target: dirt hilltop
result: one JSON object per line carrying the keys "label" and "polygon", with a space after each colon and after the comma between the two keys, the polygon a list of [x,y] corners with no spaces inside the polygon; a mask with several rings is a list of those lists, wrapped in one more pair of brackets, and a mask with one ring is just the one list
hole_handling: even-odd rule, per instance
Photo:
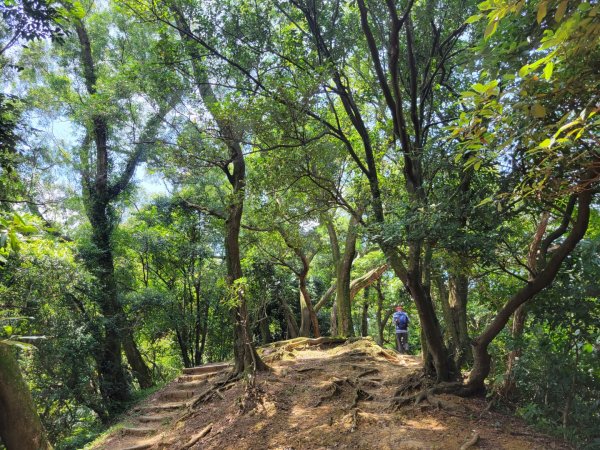
{"label": "dirt hilltop", "polygon": [[260,353],[273,370],[255,377],[230,381],[228,364],[213,364],[185,370],[183,375],[132,410],[123,422],[89,449],[124,450],[161,449],[277,449],[281,450],[332,449],[457,449],[465,448],[525,450],[540,449],[570,449],[568,445],[533,431],[516,418],[486,410],[485,399],[463,399],[451,396],[436,396],[420,403],[399,409],[390,408],[390,402],[401,383],[421,369],[421,360],[417,357],[397,354],[381,348],[368,338],[348,341],[298,338],[264,347]]}

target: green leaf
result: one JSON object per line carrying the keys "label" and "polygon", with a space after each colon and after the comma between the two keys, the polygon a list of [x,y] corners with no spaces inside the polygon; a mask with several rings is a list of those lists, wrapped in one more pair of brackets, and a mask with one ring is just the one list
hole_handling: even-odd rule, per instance
{"label": "green leaf", "polygon": [[498,26],[498,22],[495,18],[494,20],[490,21],[487,26],[484,33],[484,39],[486,39],[486,40],[490,37],[496,32]]}
{"label": "green leaf", "polygon": [[539,3],[538,7],[537,16],[537,20],[538,24],[541,24],[547,13],[547,1],[543,1]]}
{"label": "green leaf", "polygon": [[484,17],[484,15],[482,14],[475,14],[477,15],[470,16],[465,22],[465,23],[470,24],[474,23],[480,20],[480,19]]}
{"label": "green leaf", "polygon": [[592,344],[591,343],[587,343],[582,346],[582,350],[587,353],[592,353],[594,348]]}
{"label": "green leaf", "polygon": [[477,208],[489,203],[493,201],[493,199],[492,197],[488,197],[484,199],[475,206]]}
{"label": "green leaf", "polygon": [[544,68],[543,72],[545,80],[548,81],[549,81],[551,77],[553,72],[554,64],[553,62],[549,62]]}
{"label": "green leaf", "polygon": [[563,0],[559,5],[556,11],[555,15],[555,19],[558,24],[562,19],[563,18],[567,8],[568,2],[568,0]]}
{"label": "green leaf", "polygon": [[546,110],[544,106],[539,103],[535,103],[531,108],[531,113],[533,117],[540,118],[544,118],[546,115]]}
{"label": "green leaf", "polygon": [[477,84],[472,85],[473,90],[477,92],[478,93],[483,94],[486,90],[487,89],[486,86],[480,83],[475,83]]}
{"label": "green leaf", "polygon": [[530,73],[530,66],[527,64],[526,64],[519,70],[518,75],[523,78],[524,77]]}

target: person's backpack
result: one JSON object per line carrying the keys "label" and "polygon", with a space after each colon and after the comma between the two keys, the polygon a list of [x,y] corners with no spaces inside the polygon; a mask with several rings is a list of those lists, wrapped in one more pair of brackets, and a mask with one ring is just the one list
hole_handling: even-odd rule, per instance
{"label": "person's backpack", "polygon": [[396,323],[399,328],[403,330],[407,329],[408,323],[408,317],[406,313],[401,313],[397,318]]}

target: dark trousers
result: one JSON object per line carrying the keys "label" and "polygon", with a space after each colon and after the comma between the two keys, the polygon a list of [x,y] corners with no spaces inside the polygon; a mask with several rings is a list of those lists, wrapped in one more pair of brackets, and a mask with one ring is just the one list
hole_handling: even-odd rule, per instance
{"label": "dark trousers", "polygon": [[408,333],[396,333],[396,342],[397,350],[402,354],[407,353],[408,351]]}

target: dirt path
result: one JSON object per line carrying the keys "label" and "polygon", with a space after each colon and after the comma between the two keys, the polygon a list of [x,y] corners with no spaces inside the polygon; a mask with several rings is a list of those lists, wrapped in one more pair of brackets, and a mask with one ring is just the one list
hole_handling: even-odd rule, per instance
{"label": "dirt path", "polygon": [[[462,399],[444,396],[396,411],[388,407],[402,379],[420,369],[420,361],[417,357],[394,354],[365,339],[341,345],[307,345],[308,341],[299,339],[276,344],[263,350],[263,357],[273,369],[270,373],[260,375],[254,380],[241,380],[234,383],[227,383],[223,366],[214,365],[196,369],[195,374],[178,380],[133,411],[126,428],[119,431],[94,448],[115,450],[132,449],[278,449],[283,450],[326,449],[458,449],[476,433],[479,441],[470,448],[491,449],[568,449],[564,444],[536,433],[512,417],[485,411],[485,401],[478,399]],[[194,409],[190,406],[200,395],[203,399]],[[210,388],[220,382],[220,389]]]}

